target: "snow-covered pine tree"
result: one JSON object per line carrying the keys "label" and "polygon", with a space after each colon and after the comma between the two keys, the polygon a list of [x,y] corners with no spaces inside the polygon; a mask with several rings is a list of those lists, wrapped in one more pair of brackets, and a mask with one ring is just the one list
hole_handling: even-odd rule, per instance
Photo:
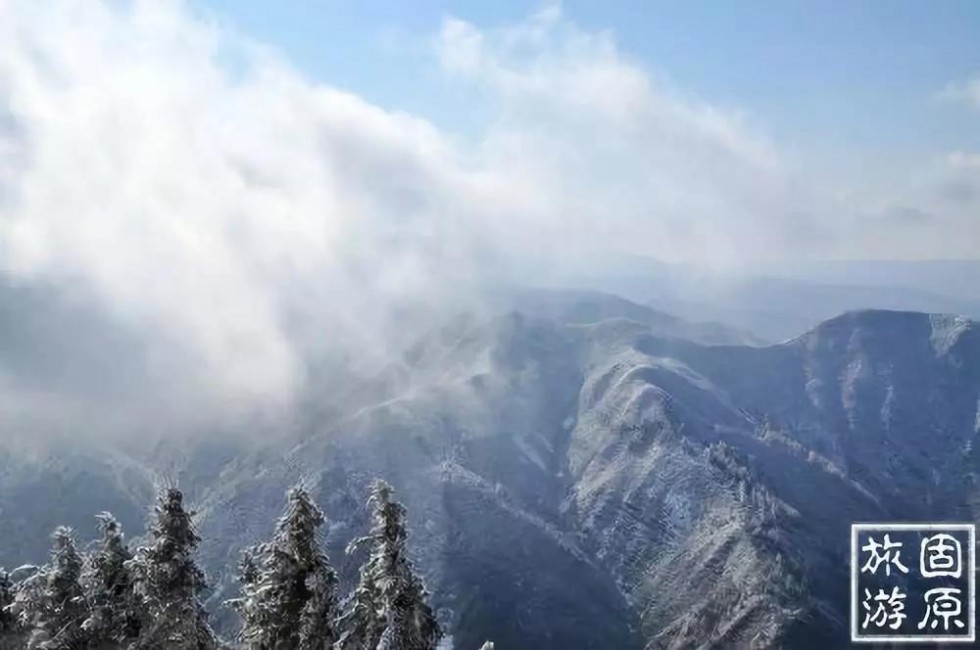
{"label": "snow-covered pine tree", "polygon": [[206,586],[204,574],[193,558],[200,539],[194,529],[191,514],[184,509],[182,492],[174,488],[168,488],[159,495],[153,512],[145,546],[138,548],[126,565],[132,572],[136,594],[141,598],[147,615],[141,627],[137,648],[179,650],[211,650],[220,646],[207,621],[207,615],[197,597]]}
{"label": "snow-covered pine tree", "polygon": [[0,650],[12,650],[23,647],[23,641],[20,635],[20,629],[16,616],[12,610],[12,606],[14,602],[15,586],[10,574],[0,566]]}
{"label": "snow-covered pine tree", "polygon": [[223,604],[232,608],[242,620],[242,626],[237,636],[238,640],[247,648],[260,645],[256,637],[261,636],[262,625],[265,613],[259,606],[261,599],[258,593],[258,587],[261,576],[259,565],[261,558],[267,551],[267,544],[262,544],[246,548],[242,551],[238,566],[238,573],[237,580],[240,586],[240,597],[227,600]]}
{"label": "snow-covered pine tree", "polygon": [[[340,634],[337,644],[338,650],[362,650],[366,648],[376,648],[378,642],[384,629],[385,618],[381,609],[381,599],[373,570],[369,572],[367,563],[361,567],[359,582],[352,593],[345,599],[337,623]],[[346,550],[349,555],[354,552],[362,538],[351,543]]]}
{"label": "snow-covered pine tree", "polygon": [[90,647],[94,649],[127,647],[138,639],[142,621],[146,619],[141,600],[135,593],[132,573],[128,564],[133,556],[126,544],[119,522],[108,511],[97,515],[101,537],[101,547],[91,557],[82,577],[82,581],[89,607],[89,616],[82,626],[88,634]]}
{"label": "snow-covered pine tree", "polygon": [[299,650],[329,650],[333,648],[337,637],[335,622],[337,611],[337,577],[331,566],[324,564],[313,569],[307,579],[310,595],[301,614],[300,629]]}
{"label": "snow-covered pine tree", "polygon": [[231,603],[243,618],[243,627],[238,638],[249,648],[260,650],[317,650],[330,648],[335,640],[333,622],[337,576],[317,543],[316,532],[325,519],[323,513],[313,502],[306,490],[296,487],[288,492],[286,510],[279,520],[272,541],[247,551],[240,566],[241,570],[242,597]]}
{"label": "snow-covered pine tree", "polygon": [[82,625],[87,616],[87,610],[80,579],[82,572],[83,561],[77,550],[71,528],[59,527],[53,532],[53,541],[49,564],[36,572],[17,586],[13,604],[10,609],[17,617],[26,637],[24,645],[28,650],[67,650],[82,647],[85,641]]}
{"label": "snow-covered pine tree", "polygon": [[348,609],[342,620],[344,631],[340,645],[345,650],[361,650],[365,648],[381,650],[435,650],[442,633],[433,612],[427,602],[427,593],[421,580],[415,573],[407,555],[407,537],[406,512],[405,507],[392,499],[392,487],[384,481],[376,481],[367,504],[373,509],[373,525],[369,535],[353,542],[351,548],[369,544],[369,556],[361,570],[360,582],[348,603]]}
{"label": "snow-covered pine tree", "polygon": [[[257,565],[256,555],[257,551],[255,548],[246,548],[243,552],[238,565],[239,575],[238,579],[243,593],[252,585],[256,583],[259,577],[259,569]],[[240,604],[238,600],[229,602],[237,608]]]}
{"label": "snow-covered pine tree", "polygon": [[[17,633],[16,637],[21,642],[16,646],[18,650],[26,646],[27,638],[33,627],[35,615],[42,609],[42,598],[47,567],[25,566],[14,570],[10,577],[13,582],[13,598],[11,603],[4,609],[13,616]],[[18,581],[13,578],[17,573],[26,574]]]}

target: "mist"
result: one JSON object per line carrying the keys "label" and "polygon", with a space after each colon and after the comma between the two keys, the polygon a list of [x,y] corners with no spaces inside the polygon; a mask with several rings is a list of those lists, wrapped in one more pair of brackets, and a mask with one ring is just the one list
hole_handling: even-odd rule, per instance
{"label": "mist", "polygon": [[[903,256],[955,256],[980,247],[971,215],[980,192],[976,157],[952,152],[913,171],[919,182],[900,195],[883,188],[843,195],[767,134],[750,115],[691,96],[621,52],[612,33],[583,31],[554,7],[515,25],[488,30],[450,16],[427,39],[433,66],[461,89],[477,87],[497,110],[477,133],[456,133],[416,116],[376,106],[353,94],[306,78],[275,51],[177,0],[13,0],[0,3],[0,268],[4,294],[14,301],[3,327],[21,333],[3,348],[0,406],[4,423],[44,420],[52,431],[69,428],[83,436],[106,430],[177,430],[228,427],[244,417],[285,415],[304,392],[316,367],[372,370],[397,353],[411,337],[458,311],[476,308],[487,290],[506,283],[547,283],[585,272],[604,258],[635,255],[704,266],[725,274],[761,260],[836,257],[885,251]],[[895,219],[883,235],[880,220],[903,215],[920,219]],[[21,327],[34,314],[43,327]]]}

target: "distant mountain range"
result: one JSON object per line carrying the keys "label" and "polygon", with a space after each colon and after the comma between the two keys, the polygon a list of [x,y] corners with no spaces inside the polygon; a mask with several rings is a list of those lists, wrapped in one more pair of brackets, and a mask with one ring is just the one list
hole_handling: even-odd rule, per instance
{"label": "distant mountain range", "polygon": [[260,443],[221,439],[110,451],[66,444],[48,455],[9,445],[0,457],[0,565],[40,560],[55,522],[91,530],[93,513],[111,508],[134,534],[160,474],[183,485],[199,511],[203,559],[216,585],[212,605],[231,595],[232,579],[218,568],[233,566],[238,549],[268,534],[288,484],[303,482],[330,519],[325,543],[344,580],[353,580],[357,563],[342,548],[367,525],[362,496],[369,481],[379,475],[393,484],[409,509],[412,549],[456,648],[476,648],[489,637],[501,648],[548,648],[838,647],[847,641],[849,525],[856,520],[977,520],[980,418],[980,324],[966,317],[885,310],[847,311],[775,346],[763,344],[758,333],[707,317],[697,324],[609,294],[582,291],[520,291],[507,294],[487,313],[463,314],[422,336],[381,372],[313,388],[289,433]]}
{"label": "distant mountain range", "polygon": [[961,314],[980,319],[980,261],[893,262],[807,262],[759,265],[752,267],[724,270],[662,264],[639,258],[629,258],[593,270],[588,274],[555,281],[556,286],[584,287],[613,293],[690,321],[721,322],[748,332],[771,343],[782,342],[846,311],[869,309]]}

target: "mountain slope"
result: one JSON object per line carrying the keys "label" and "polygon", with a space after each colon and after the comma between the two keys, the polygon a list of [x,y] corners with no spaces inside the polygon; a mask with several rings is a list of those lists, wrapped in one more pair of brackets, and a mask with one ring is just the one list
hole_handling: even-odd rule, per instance
{"label": "mountain slope", "polygon": [[462,316],[420,340],[379,375],[349,384],[340,394],[311,395],[308,402],[333,405],[303,419],[306,428],[283,450],[284,438],[250,451],[199,447],[180,474],[197,497],[205,561],[217,586],[212,603],[230,596],[231,576],[219,571],[233,566],[238,548],[269,534],[286,486],[301,480],[324,507],[330,522],[324,541],[344,581],[354,580],[359,557],[345,557],[343,547],[367,525],[363,502],[369,480],[380,475],[391,481],[409,509],[412,550],[457,648],[477,647],[488,637],[505,647],[563,648],[832,647],[846,640],[849,526],[855,520],[976,520],[978,458],[974,439],[980,432],[980,327],[965,318],[885,311],[850,312],[777,346],[710,345],[683,339],[635,305],[588,296],[583,307],[566,296],[535,308],[494,317]]}
{"label": "mountain slope", "polygon": [[[486,322],[472,321],[406,362],[406,392],[330,424],[295,450],[271,484],[278,486],[300,478],[315,484],[335,522],[333,556],[363,523],[357,496],[372,475],[383,474],[399,487],[410,508],[418,556],[461,648],[489,635],[523,647],[661,647],[764,646],[825,647],[846,635],[848,527],[853,520],[974,518],[970,508],[976,464],[971,441],[976,434],[979,345],[976,325],[964,319],[892,312],[858,312],[839,317],[788,343],[764,348],[707,345],[652,335],[650,325],[623,319],[572,325],[513,314]],[[247,483],[207,509],[211,526],[228,512],[246,510],[255,490]],[[645,641],[614,633],[636,627]]]}

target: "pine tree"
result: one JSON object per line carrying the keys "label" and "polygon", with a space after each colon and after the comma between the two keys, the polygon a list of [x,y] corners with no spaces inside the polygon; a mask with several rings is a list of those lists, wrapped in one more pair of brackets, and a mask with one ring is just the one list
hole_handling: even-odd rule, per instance
{"label": "pine tree", "polygon": [[15,614],[26,635],[25,647],[29,650],[67,650],[82,647],[85,641],[85,634],[82,625],[87,616],[87,610],[80,579],[82,572],[83,561],[77,550],[71,528],[59,527],[53,532],[53,542],[49,564],[37,571],[18,585],[10,611]]}
{"label": "pine tree", "polygon": [[218,647],[218,642],[207,622],[207,616],[199,600],[199,594],[206,586],[205,577],[193,557],[200,540],[194,529],[191,515],[183,508],[183,495],[178,489],[170,488],[159,495],[148,531],[148,543],[137,550],[133,558],[125,564],[132,571],[135,591],[141,598],[146,609],[147,618],[143,623],[137,647],[150,649],[163,648],[175,650],[210,650]]}
{"label": "pine tree", "polygon": [[305,490],[297,487],[287,493],[287,508],[279,521],[272,541],[247,551],[240,566],[241,573],[242,597],[232,603],[243,618],[243,628],[238,638],[248,647],[263,650],[315,650],[331,648],[334,640],[333,620],[336,598],[336,576],[316,539],[316,532],[325,517]]}
{"label": "pine tree", "polygon": [[[19,649],[25,647],[28,635],[33,628],[35,617],[42,609],[42,598],[47,567],[25,566],[17,569],[7,577],[13,582],[12,600],[10,604],[5,607],[5,611],[13,618],[13,624],[16,631],[15,638],[21,643],[15,646]],[[18,573],[29,573],[19,581],[13,581],[13,576]]]}
{"label": "pine tree", "polygon": [[9,573],[0,567],[0,650],[12,650],[23,646],[23,642],[20,636],[20,627],[12,607],[14,603],[15,591],[15,585]]}
{"label": "pine tree", "polygon": [[332,568],[327,565],[323,565],[314,569],[307,579],[310,595],[301,615],[299,650],[330,650],[336,639],[335,618],[337,607],[337,577]]}
{"label": "pine tree", "polygon": [[101,538],[101,547],[92,557],[82,579],[90,609],[90,615],[83,625],[89,636],[89,643],[92,648],[115,648],[126,647],[139,638],[140,626],[145,616],[142,612],[142,603],[135,593],[133,577],[128,563],[133,556],[126,544],[118,521],[107,511],[97,516]]}
{"label": "pine tree", "polygon": [[348,603],[348,609],[341,621],[345,631],[340,642],[340,648],[353,650],[367,648],[382,650],[434,650],[442,634],[433,612],[427,602],[428,595],[420,578],[416,575],[407,555],[406,509],[399,503],[392,500],[392,487],[383,481],[377,481],[373,487],[368,503],[373,510],[374,523],[369,535],[354,541],[348,551],[367,543],[370,548],[369,556],[361,571],[360,581]]}
{"label": "pine tree", "polygon": [[[367,648],[375,648],[384,630],[385,618],[380,607],[381,599],[373,571],[369,571],[366,563],[361,569],[359,582],[352,594],[345,600],[342,613],[338,620],[338,627],[341,632],[337,645],[339,650],[361,650]],[[356,549],[358,540],[354,541],[347,548],[348,555]]]}
{"label": "pine tree", "polygon": [[[249,588],[256,583],[259,578],[259,569],[256,562],[256,549],[252,548],[248,548],[243,551],[241,559],[238,566],[239,570],[239,582],[242,586],[243,593]],[[238,601],[232,601],[232,604],[238,606]]]}

